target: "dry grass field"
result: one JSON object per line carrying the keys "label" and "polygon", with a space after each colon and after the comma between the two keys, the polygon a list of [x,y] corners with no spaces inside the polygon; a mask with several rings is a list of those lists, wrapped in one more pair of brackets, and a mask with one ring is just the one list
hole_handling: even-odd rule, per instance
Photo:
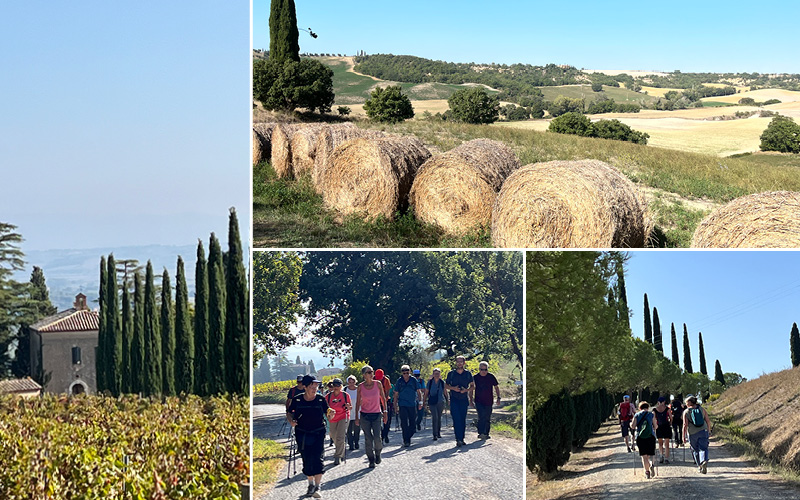
{"label": "dry grass field", "polygon": [[760,89],[762,90],[746,91],[731,95],[710,97],[702,99],[704,101],[710,101],[734,103],[738,103],[741,98],[750,97],[758,102],[762,102],[771,99],[780,99],[783,103],[790,102],[800,101],[800,92],[780,89]]}

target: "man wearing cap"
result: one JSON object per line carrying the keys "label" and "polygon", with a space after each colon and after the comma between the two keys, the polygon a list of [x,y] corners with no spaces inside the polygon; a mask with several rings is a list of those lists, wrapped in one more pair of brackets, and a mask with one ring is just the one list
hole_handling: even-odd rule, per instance
{"label": "man wearing cap", "polygon": [[288,409],[292,399],[298,394],[302,393],[305,389],[302,383],[304,376],[299,374],[296,378],[297,385],[293,387],[288,391],[287,398],[285,405],[288,411]]}
{"label": "man wearing cap", "polygon": [[466,445],[464,441],[466,429],[466,418],[468,407],[474,405],[471,396],[474,386],[473,375],[465,367],[465,357],[460,355],[456,357],[456,369],[449,372],[445,381],[445,389],[450,391],[450,409],[453,420],[453,427],[458,447]]}
{"label": "man wearing cap", "polygon": [[328,407],[334,409],[334,415],[329,419],[330,425],[330,436],[335,445],[334,460],[334,466],[339,464],[344,459],[345,447],[344,441],[345,435],[349,421],[349,416],[352,406],[350,398],[347,393],[342,391],[342,380],[339,378],[334,378],[332,382],[332,390],[325,397]]}
{"label": "man wearing cap", "polygon": [[416,378],[411,377],[411,371],[409,365],[402,365],[401,370],[402,375],[395,384],[394,389],[394,402],[396,410],[400,417],[403,439],[403,447],[409,447],[411,438],[415,432],[414,424],[418,398],[420,397],[420,388]]}
{"label": "man wearing cap", "polygon": [[421,423],[423,419],[425,414],[425,410],[423,405],[424,399],[424,392],[425,382],[421,378],[421,373],[419,369],[413,369],[413,377],[417,380],[418,386],[421,389],[418,394],[417,401],[416,429],[416,430],[421,431]]}
{"label": "man wearing cap", "polygon": [[633,405],[630,401],[630,395],[623,395],[623,401],[619,406],[619,417],[622,435],[624,439],[628,452],[631,452],[630,431],[630,425],[634,414],[636,413]]}

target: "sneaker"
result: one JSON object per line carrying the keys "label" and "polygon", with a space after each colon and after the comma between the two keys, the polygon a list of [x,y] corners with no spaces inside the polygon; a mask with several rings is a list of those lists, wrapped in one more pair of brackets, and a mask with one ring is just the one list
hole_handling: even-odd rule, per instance
{"label": "sneaker", "polygon": [[305,496],[307,497],[311,497],[315,492],[316,491],[316,487],[314,483],[310,483],[308,486],[307,492]]}
{"label": "sneaker", "polygon": [[438,438],[435,434],[433,437],[433,441],[437,441],[438,439]]}
{"label": "sneaker", "polygon": [[354,447],[355,449],[359,449],[359,444],[357,443],[355,443]]}
{"label": "sneaker", "polygon": [[664,462],[664,458],[662,457],[659,458],[659,463],[663,464]]}
{"label": "sneaker", "polygon": [[315,485],[314,488],[312,495],[313,498],[321,498],[320,490],[320,486],[319,485]]}
{"label": "sneaker", "polygon": [[627,452],[630,453],[632,451],[630,446],[627,446]]}
{"label": "sneaker", "polygon": [[671,463],[669,461],[669,460],[670,459],[665,459],[664,463],[667,464]]}
{"label": "sneaker", "polygon": [[491,439],[491,436],[487,434],[485,434],[484,437],[484,439],[489,440],[487,439]]}
{"label": "sneaker", "polygon": [[389,441],[389,437],[387,436],[385,437],[384,438],[384,443],[387,443],[388,445]]}
{"label": "sneaker", "polygon": [[403,447],[410,447],[410,442],[404,442],[403,445]]}
{"label": "sneaker", "polygon": [[707,461],[703,461],[700,466],[700,471],[702,474],[706,474],[707,472]]}
{"label": "sneaker", "polygon": [[340,463],[340,458],[337,457],[334,459],[333,466],[338,466],[341,462]]}
{"label": "sneaker", "polygon": [[418,431],[421,431],[421,425],[418,424],[416,427]]}
{"label": "sneaker", "polygon": [[650,479],[650,471],[645,471],[645,475],[646,479]]}
{"label": "sneaker", "polygon": [[352,444],[349,445],[349,450],[351,451],[355,449],[354,445]]}
{"label": "sneaker", "polygon": [[333,439],[331,439],[330,438],[329,447],[332,447],[334,444]]}
{"label": "sneaker", "polygon": [[375,461],[372,459],[369,460],[368,468],[373,469],[371,468],[375,468]]}
{"label": "sneaker", "polygon": [[380,464],[381,462],[381,456],[379,451],[376,451],[375,454],[375,464]]}

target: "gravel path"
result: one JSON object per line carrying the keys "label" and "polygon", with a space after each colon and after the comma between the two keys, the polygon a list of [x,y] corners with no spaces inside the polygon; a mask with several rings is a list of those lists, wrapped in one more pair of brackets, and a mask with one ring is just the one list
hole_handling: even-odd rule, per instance
{"label": "gravel path", "polygon": [[[664,495],[685,499],[748,499],[795,500],[800,498],[800,488],[780,479],[734,453],[717,438],[712,437],[709,452],[710,458],[707,475],[700,475],[693,462],[690,449],[686,446],[685,461],[683,448],[673,449],[671,464],[658,466],[658,477],[649,480],[645,479],[638,453],[627,453],[616,423],[608,422],[589,441],[581,451],[572,455],[557,479],[540,483],[529,478],[527,498],[536,500],[557,499],[619,500]],[[638,467],[634,475],[634,459]]]}
{"label": "gravel path", "polygon": [[[385,444],[382,453],[383,462],[374,469],[368,469],[363,444],[363,432],[360,449],[347,452],[347,462],[333,468],[333,447],[326,447],[326,472],[323,477],[321,493],[323,499],[340,499],[385,498],[457,500],[523,499],[523,442],[496,435],[484,442],[477,440],[477,433],[470,423],[477,415],[470,409],[466,439],[467,445],[456,449],[452,426],[452,419],[448,418],[448,426],[442,428],[443,440],[432,441],[430,416],[426,420],[427,430],[418,431],[412,438],[411,448],[401,448],[402,438],[393,421],[389,444]],[[287,431],[279,434],[285,414],[283,405],[254,405],[253,410],[254,437],[288,443]],[[297,464],[298,473],[287,480],[287,469],[284,467],[274,488],[256,499],[299,499],[306,493],[307,481],[301,471],[301,460],[298,455]]]}

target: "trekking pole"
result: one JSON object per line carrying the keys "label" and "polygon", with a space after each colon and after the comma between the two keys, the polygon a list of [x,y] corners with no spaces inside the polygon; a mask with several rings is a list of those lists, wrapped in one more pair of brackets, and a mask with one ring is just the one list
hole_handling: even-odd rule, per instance
{"label": "trekking pole", "polygon": [[636,454],[634,453],[632,454],[633,460],[633,473],[635,477],[636,475],[636,471],[637,465]]}
{"label": "trekking pole", "polygon": [[294,453],[294,449],[295,443],[293,430],[290,430],[289,437],[289,455],[287,459],[287,480],[289,480],[291,471],[292,459]]}

